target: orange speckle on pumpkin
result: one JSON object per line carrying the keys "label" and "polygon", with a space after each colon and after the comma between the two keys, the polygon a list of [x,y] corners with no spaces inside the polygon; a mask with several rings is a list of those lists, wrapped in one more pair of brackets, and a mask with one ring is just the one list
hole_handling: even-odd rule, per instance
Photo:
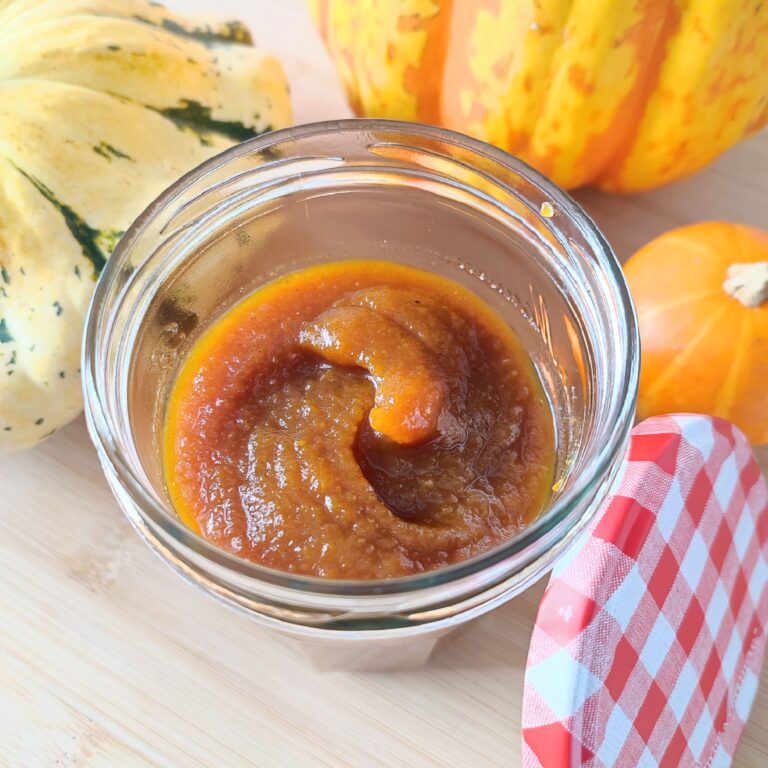
{"label": "orange speckle on pumpkin", "polygon": [[501,80],[505,80],[508,76],[512,66],[513,57],[510,53],[510,55],[498,60],[493,64],[492,71],[495,76]]}
{"label": "orange speckle on pumpkin", "polygon": [[403,32],[405,33],[419,31],[422,27],[422,18],[417,14],[410,14],[408,15],[400,16],[398,19],[397,28],[399,32]]}
{"label": "orange speckle on pumpkin", "polygon": [[533,88],[533,79],[530,74],[526,74],[523,82],[523,86],[526,93],[531,93]]}
{"label": "orange speckle on pumpkin", "polygon": [[419,69],[415,67],[411,66],[405,69],[403,76],[403,85],[406,92],[416,94],[419,92]]}
{"label": "orange speckle on pumpkin", "polygon": [[588,80],[585,68],[579,65],[571,65],[568,69],[568,78],[570,83],[578,90],[587,95],[591,95],[595,89],[594,83]]}
{"label": "orange speckle on pumpkin", "polygon": [[704,43],[708,44],[710,41],[710,36],[704,28],[701,22],[700,17],[696,17],[692,25],[695,32],[700,36]]}

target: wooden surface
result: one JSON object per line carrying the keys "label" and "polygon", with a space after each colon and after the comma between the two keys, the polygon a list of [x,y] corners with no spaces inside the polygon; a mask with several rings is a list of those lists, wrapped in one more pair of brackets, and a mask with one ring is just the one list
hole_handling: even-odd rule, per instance
{"label": "wooden surface", "polygon": [[[0,766],[60,768],[132,767],[213,768],[320,766],[367,768],[371,766],[520,766],[519,726],[524,663],[531,627],[542,585],[445,640],[423,670],[384,674],[316,673],[292,647],[182,582],[141,543],[122,517],[106,486],[80,419],[36,450],[0,461]],[[736,148],[692,181],[633,198],[617,198],[590,191],[577,194],[623,257],[665,228],[703,218],[725,218],[765,225],[768,218],[768,134]],[[247,19],[262,44],[281,56],[291,79],[297,122],[349,115],[333,72],[310,25],[301,0],[217,0],[219,11]],[[735,764],[744,768],[768,766],[768,677],[766,673]],[[181,9],[215,5],[204,0],[176,0]]]}

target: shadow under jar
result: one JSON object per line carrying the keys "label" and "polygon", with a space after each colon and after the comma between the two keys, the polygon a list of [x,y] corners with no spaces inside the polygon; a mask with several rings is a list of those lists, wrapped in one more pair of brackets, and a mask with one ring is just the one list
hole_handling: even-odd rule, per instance
{"label": "shadow under jar", "polygon": [[[531,168],[502,151],[459,134],[428,126],[377,120],[348,120],[295,127],[248,141],[216,157],[176,182],[137,219],[112,256],[96,289],[87,322],[83,356],[87,424],[111,488],[132,524],[156,552],[184,577],[266,625],[298,639],[321,666],[382,668],[422,663],[440,635],[514,597],[541,576],[572,543],[605,498],[622,462],[634,416],[639,364],[639,344],[634,311],[617,259],[593,223],[572,199]],[[555,484],[547,506],[538,518],[510,540],[474,558],[432,571],[389,580],[332,580],[271,570],[218,549],[185,526],[176,515],[166,493],[162,461],[163,425],[168,396],[181,363],[199,336],[238,301],[280,275],[319,263],[359,258],[389,260],[449,277],[470,289],[508,322],[530,354],[553,410],[556,436]]]}

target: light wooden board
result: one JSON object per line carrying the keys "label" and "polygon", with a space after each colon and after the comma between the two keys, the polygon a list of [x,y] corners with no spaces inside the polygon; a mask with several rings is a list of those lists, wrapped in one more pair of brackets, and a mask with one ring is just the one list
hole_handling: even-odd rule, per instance
{"label": "light wooden board", "polygon": [[[120,513],[103,480],[81,419],[36,450],[0,461],[0,766],[12,768],[148,768],[333,767],[520,766],[519,727],[524,663],[531,627],[542,585],[444,641],[424,670],[385,674],[316,673],[292,647],[183,583],[138,540]],[[768,219],[768,134],[741,145],[695,179],[646,195],[619,199],[588,190],[578,194],[622,257],[665,228],[703,218],[727,218],[764,225]],[[247,20],[261,42],[282,57],[292,83],[297,122],[349,115],[334,75],[299,0],[217,0],[216,9]],[[735,764],[743,768],[768,766],[768,675],[764,675],[755,708]],[[214,7],[205,0],[175,0],[179,8]]]}

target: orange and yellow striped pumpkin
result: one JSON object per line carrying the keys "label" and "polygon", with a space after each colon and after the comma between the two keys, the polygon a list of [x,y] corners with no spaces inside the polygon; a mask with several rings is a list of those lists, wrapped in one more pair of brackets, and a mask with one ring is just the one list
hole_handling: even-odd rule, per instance
{"label": "orange and yellow striped pumpkin", "polygon": [[621,192],[648,189],[692,173],[768,121],[768,3],[755,0],[309,0],[317,25],[345,84],[352,106],[358,114],[435,123],[482,138],[520,156],[567,188],[590,184]]}

